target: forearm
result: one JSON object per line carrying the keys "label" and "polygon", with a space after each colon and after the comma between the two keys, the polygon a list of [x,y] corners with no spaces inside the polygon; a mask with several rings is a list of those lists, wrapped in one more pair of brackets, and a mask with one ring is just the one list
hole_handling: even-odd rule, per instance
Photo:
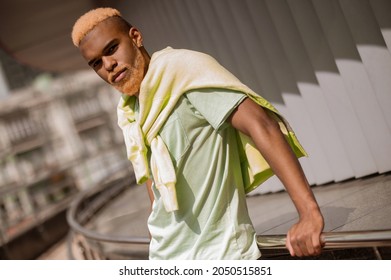
{"label": "forearm", "polygon": [[258,149],[262,154],[271,167],[273,171],[283,184],[290,196],[298,212],[300,217],[314,211],[319,211],[319,208],[312,191],[309,185],[302,168],[299,162],[279,128],[277,124],[276,124],[263,127],[250,133],[250,136]]}
{"label": "forearm", "polygon": [[152,180],[150,179],[149,178],[146,182],[146,186],[148,194],[149,200],[150,198],[150,203],[151,207],[151,209],[154,201],[154,197],[152,189]]}

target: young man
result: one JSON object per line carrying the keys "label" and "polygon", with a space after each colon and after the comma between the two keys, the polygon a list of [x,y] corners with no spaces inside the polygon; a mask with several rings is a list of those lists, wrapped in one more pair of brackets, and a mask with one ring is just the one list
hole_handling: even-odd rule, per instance
{"label": "young man", "polygon": [[147,183],[152,205],[152,212],[148,220],[148,226],[151,234],[150,259],[258,259],[260,254],[256,241],[256,234],[248,214],[246,203],[246,194],[275,173],[284,185],[299,213],[299,221],[288,231],[286,244],[292,256],[319,255],[322,246],[320,238],[324,223],[320,210],[297,159],[305,153],[288,124],[272,105],[252,91],[209,56],[197,52],[167,48],[150,56],[143,46],[141,33],[124,20],[116,9],[100,8],[84,14],[74,25],[72,39],[84,58],[99,76],[123,93],[118,106],[118,122],[123,131],[129,158],[132,162],[138,183]]}

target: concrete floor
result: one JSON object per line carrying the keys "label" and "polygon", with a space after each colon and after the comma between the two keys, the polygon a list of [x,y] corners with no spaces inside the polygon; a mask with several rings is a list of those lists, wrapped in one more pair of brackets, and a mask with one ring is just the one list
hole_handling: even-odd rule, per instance
{"label": "concrete floor", "polygon": [[[313,191],[320,206],[325,219],[325,226],[324,231],[346,231],[391,229],[391,173],[355,180],[351,180],[344,182],[314,187]],[[250,197],[248,199],[249,211],[258,234],[284,234],[297,219],[297,213],[286,191],[272,194]]]}
{"label": "concrete floor", "polygon": [[[313,190],[325,219],[325,231],[345,231],[391,229],[391,173],[387,173],[360,179],[314,187]],[[95,227],[99,232],[123,236],[148,236],[146,222],[149,210],[149,202],[144,186],[132,188],[109,205],[111,206],[101,213],[95,223]],[[297,213],[287,193],[282,192],[251,196],[248,197],[248,205],[251,218],[258,234],[285,234],[290,227],[297,219]],[[68,259],[64,240],[40,257],[40,259]]]}

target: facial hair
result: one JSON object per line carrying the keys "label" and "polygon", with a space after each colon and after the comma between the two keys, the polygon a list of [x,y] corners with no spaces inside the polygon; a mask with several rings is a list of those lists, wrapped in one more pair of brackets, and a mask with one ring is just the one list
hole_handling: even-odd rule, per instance
{"label": "facial hair", "polygon": [[127,69],[126,76],[118,83],[112,85],[122,93],[126,95],[133,96],[139,94],[140,86],[145,74],[145,61],[143,56],[140,50],[136,47],[134,47],[135,51],[135,56],[131,64],[127,64],[123,65],[123,69]]}

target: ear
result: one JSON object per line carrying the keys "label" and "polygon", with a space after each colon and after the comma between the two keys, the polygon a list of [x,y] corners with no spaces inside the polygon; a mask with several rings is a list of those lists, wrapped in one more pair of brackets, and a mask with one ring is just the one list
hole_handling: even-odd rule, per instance
{"label": "ear", "polygon": [[141,47],[143,46],[143,40],[141,32],[136,28],[135,27],[131,27],[129,31],[129,36],[136,46],[140,48]]}

